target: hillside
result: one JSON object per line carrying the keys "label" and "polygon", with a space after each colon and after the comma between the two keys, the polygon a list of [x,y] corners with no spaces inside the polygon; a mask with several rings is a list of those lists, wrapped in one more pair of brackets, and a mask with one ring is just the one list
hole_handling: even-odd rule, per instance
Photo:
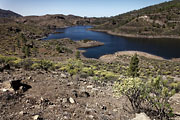
{"label": "hillside", "polygon": [[23,17],[21,15],[16,13],[9,10],[4,10],[0,9],[0,18],[3,18],[1,17],[5,18],[18,17]]}
{"label": "hillside", "polygon": [[77,25],[86,25],[91,23],[95,18],[87,18],[71,15],[66,15],[58,14],[56,15],[52,15],[36,16],[28,16],[20,18],[17,18],[16,21],[24,24],[31,24],[29,25],[33,24],[39,26],[43,26],[49,28],[58,28],[70,26]]}
{"label": "hillside", "polygon": [[[153,37],[177,37],[177,39],[180,35],[180,1],[178,0],[174,0],[169,2],[165,2],[160,4],[148,7],[138,10],[132,11],[127,13],[112,17],[107,20],[102,24],[95,27],[94,29],[103,30],[113,34],[118,34],[124,36],[146,37],[150,36]],[[101,19],[98,20],[101,21]]]}

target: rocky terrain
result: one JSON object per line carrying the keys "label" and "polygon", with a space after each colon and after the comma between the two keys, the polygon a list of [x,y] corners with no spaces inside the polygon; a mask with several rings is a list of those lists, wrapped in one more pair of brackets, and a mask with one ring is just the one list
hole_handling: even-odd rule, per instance
{"label": "rocky terrain", "polygon": [[[32,119],[36,120],[41,119],[45,119],[54,120],[58,119],[62,120],[77,119],[77,120],[84,119],[88,120],[92,119],[99,120],[103,119],[112,120],[130,120],[128,119],[138,120],[143,118],[149,120],[157,117],[152,115],[149,117],[143,113],[139,114],[135,114],[129,101],[125,96],[115,96],[113,85],[115,80],[127,76],[127,72],[128,66],[131,56],[127,55],[119,55],[112,61],[107,61],[83,59],[81,60],[64,58],[64,60],[57,59],[54,56],[53,62],[47,61],[52,59],[53,57],[44,57],[47,59],[40,61],[34,58],[22,59],[14,57],[0,57],[1,64],[0,81],[0,105],[1,115],[0,119],[4,120],[15,119],[15,120]],[[139,56],[141,72],[140,77],[146,79],[150,76],[162,75],[164,80],[169,79],[169,84],[171,88],[175,84],[179,86],[175,88],[179,91],[180,80],[179,77],[179,62],[152,59]],[[176,93],[170,100],[172,106],[175,114],[179,115],[180,110],[179,107],[179,93]],[[8,62],[10,66],[4,64]],[[177,115],[175,119],[180,119]]]}
{"label": "rocky terrain", "polygon": [[[88,120],[95,119],[101,119],[126,120],[134,117],[134,114],[131,114],[123,108],[126,107],[131,110],[128,106],[130,107],[126,101],[126,98],[122,97],[123,98],[117,98],[113,97],[112,89],[111,85],[104,85],[106,86],[99,85],[94,82],[91,77],[85,79],[78,76],[79,75],[71,77],[66,73],[56,71],[52,72],[40,71],[25,71],[21,69],[5,71],[1,73],[1,82],[12,80],[13,81],[17,80],[21,80],[25,83],[31,86],[31,87],[28,91],[21,93],[21,89],[15,93],[16,92],[9,92],[9,87],[3,88],[1,86],[0,99],[0,103],[1,103],[0,107],[1,115],[0,120],[7,120],[12,119],[17,120],[32,119],[37,120],[41,119],[58,120],[56,119],[63,120],[80,120],[84,119]],[[5,84],[10,84],[9,82]],[[1,85],[4,85],[3,82]]]}

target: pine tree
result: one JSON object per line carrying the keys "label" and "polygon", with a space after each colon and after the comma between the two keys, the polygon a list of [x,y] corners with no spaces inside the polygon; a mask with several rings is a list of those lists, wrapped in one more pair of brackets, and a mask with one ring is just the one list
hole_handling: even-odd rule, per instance
{"label": "pine tree", "polygon": [[30,56],[30,49],[27,45],[25,48],[25,56],[28,57]]}
{"label": "pine tree", "polygon": [[22,54],[23,52],[25,57],[29,57],[30,55],[30,48],[29,47],[24,45],[22,48]]}
{"label": "pine tree", "polygon": [[20,48],[20,42],[18,38],[17,41],[17,47]]}
{"label": "pine tree", "polygon": [[138,72],[139,70],[138,66],[139,62],[139,60],[136,53],[135,55],[134,53],[134,55],[131,59],[128,71],[129,75],[133,77],[138,77],[139,76]]}
{"label": "pine tree", "polygon": [[78,51],[76,51],[76,55],[75,53],[76,59],[80,59],[80,52]]}

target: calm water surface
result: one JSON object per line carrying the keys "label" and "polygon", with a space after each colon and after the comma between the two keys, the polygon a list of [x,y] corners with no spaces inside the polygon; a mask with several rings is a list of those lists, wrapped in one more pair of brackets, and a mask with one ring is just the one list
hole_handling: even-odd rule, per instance
{"label": "calm water surface", "polygon": [[89,39],[99,41],[104,43],[104,46],[89,48],[81,48],[82,50],[86,50],[86,52],[84,54],[85,57],[92,58],[98,58],[103,55],[107,54],[111,54],[116,52],[119,51],[127,51],[132,50],[145,52],[159,56],[160,56],[167,59],[176,58],[180,58],[180,39],[152,39],[132,38],[128,38],[111,35],[101,32],[97,32],[86,30],[89,28],[91,28],[91,26],[76,26],[74,27],[70,27],[63,29],[57,29],[57,32],[62,32],[64,33],[54,34],[50,34],[45,40],[57,39],[64,38],[69,38],[75,41],[81,40],[84,39]]}

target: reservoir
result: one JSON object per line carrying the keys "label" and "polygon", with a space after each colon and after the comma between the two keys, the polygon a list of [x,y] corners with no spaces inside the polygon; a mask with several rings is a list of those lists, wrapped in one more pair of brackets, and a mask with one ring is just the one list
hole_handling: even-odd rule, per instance
{"label": "reservoir", "polygon": [[86,39],[94,40],[99,41],[104,43],[104,46],[95,47],[91,48],[79,48],[82,50],[86,50],[86,51],[83,55],[88,58],[98,58],[103,55],[108,54],[112,54],[118,51],[140,51],[155,55],[162,57],[166,59],[176,58],[180,58],[180,39],[165,39],[163,38],[159,39],[135,38],[131,38],[116,36],[101,32],[97,32],[88,30],[89,28],[93,28],[90,26],[72,26],[74,27],[70,27],[56,30],[58,32],[55,34],[49,34],[47,38],[43,39],[46,40],[48,40],[65,38],[69,38],[75,41]]}

